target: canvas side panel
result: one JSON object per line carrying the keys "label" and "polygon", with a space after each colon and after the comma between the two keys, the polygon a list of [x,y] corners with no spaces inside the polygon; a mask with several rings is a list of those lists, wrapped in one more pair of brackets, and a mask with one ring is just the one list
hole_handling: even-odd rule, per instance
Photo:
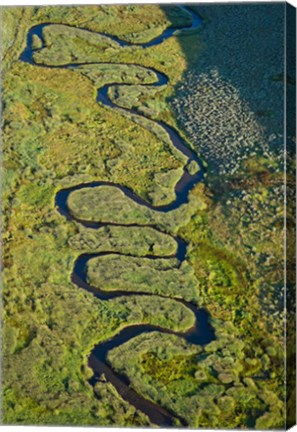
{"label": "canvas side panel", "polygon": [[[0,275],[0,424],[4,423],[3,422],[3,404],[2,387],[3,389],[2,380],[2,318],[3,314],[2,293],[2,278]],[[0,7],[0,62],[1,68],[0,66],[0,71],[2,71],[2,35],[3,23],[2,21],[3,7]],[[1,123],[0,134],[0,169],[2,172],[2,125]],[[0,97],[2,102],[2,85],[1,74],[0,77]],[[0,213],[0,223],[2,227],[2,207]],[[0,105],[0,117],[2,120],[2,103]],[[0,181],[0,195],[2,199],[2,187]],[[2,240],[0,245],[0,249],[2,252]],[[1,258],[1,267],[2,265],[2,256]]]}
{"label": "canvas side panel", "polygon": [[286,293],[287,301],[287,315],[286,336],[287,342],[286,359],[287,379],[286,390],[286,425],[287,429],[296,424],[296,282],[296,244],[295,240],[296,236],[296,166],[296,10],[293,6],[286,4],[286,61],[285,68],[286,78],[285,82],[286,102],[286,125],[287,165],[287,190],[286,241],[286,245],[287,289]]}

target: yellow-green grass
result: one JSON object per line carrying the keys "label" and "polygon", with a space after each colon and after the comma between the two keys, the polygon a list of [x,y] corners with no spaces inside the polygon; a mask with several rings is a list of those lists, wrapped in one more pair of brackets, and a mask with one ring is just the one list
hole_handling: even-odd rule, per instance
{"label": "yellow-green grass", "polygon": [[197,291],[198,282],[194,275],[193,269],[184,261],[180,267],[179,261],[173,258],[165,259],[160,258],[152,260],[148,258],[143,258],[111,254],[103,256],[92,258],[88,261],[87,268],[87,279],[89,284],[94,287],[108,291],[142,292],[161,295],[166,297],[181,298],[190,301],[197,301]]}

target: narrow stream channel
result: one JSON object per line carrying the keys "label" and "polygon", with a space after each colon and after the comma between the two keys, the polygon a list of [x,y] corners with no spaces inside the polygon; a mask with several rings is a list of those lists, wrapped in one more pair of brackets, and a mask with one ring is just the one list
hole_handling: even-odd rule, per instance
{"label": "narrow stream channel", "polygon": [[[173,426],[177,418],[183,426],[187,426],[185,420],[136,393],[130,386],[129,379],[115,372],[107,363],[107,355],[110,350],[124,343],[141,334],[156,331],[168,334],[174,334],[185,339],[187,342],[198,345],[205,345],[215,338],[214,331],[209,321],[209,315],[206,310],[198,308],[194,303],[188,302],[180,298],[174,298],[193,312],[196,319],[195,325],[185,333],[170,331],[157,326],[143,324],[127,326],[112,338],[95,346],[89,357],[89,366],[94,370],[94,375],[90,382],[94,386],[103,373],[107,380],[112,383],[123,398],[148,416],[153,424],[160,426]],[[168,134],[173,145],[188,158],[188,163],[195,161],[201,169],[194,175],[189,174],[185,165],[183,174],[175,187],[176,198],[172,203],[162,206],[154,206],[139,197],[130,189],[122,185],[109,182],[97,181],[77,185],[73,187],[62,189],[56,194],[55,205],[60,214],[68,220],[74,220],[86,227],[99,230],[103,225],[109,225],[128,226],[111,223],[89,222],[74,217],[69,210],[67,202],[70,193],[79,189],[108,185],[119,188],[128,198],[155,211],[166,213],[177,208],[182,204],[187,203],[189,191],[203,178],[203,167],[195,152],[189,148],[177,131],[163,122],[156,121]],[[157,295],[138,292],[126,292],[116,291],[108,292],[91,286],[86,280],[86,272],[88,260],[96,256],[115,254],[112,250],[95,254],[83,254],[79,256],[74,265],[72,276],[72,282],[79,287],[91,293],[99,299],[108,301],[113,298],[122,296],[149,295]],[[81,65],[96,64],[102,63],[73,63],[60,66],[52,66],[35,63],[33,57],[35,51],[32,48],[33,35],[38,35],[42,42],[42,46],[39,50],[43,49],[45,45],[42,34],[44,27],[52,25],[52,23],[43,23],[32,27],[29,31],[27,37],[27,45],[19,59],[38,67],[53,68],[67,68],[72,69]],[[192,10],[184,6],[179,7],[191,13],[192,21],[191,26],[181,29],[172,27],[165,30],[160,36],[144,44],[134,44],[123,41],[111,35],[103,34],[123,46],[137,45],[144,48],[160,44],[174,34],[176,30],[190,30],[198,28],[202,22],[201,18]],[[97,101],[110,109],[119,108],[116,104],[111,101],[108,96],[108,91],[111,85],[128,85],[121,83],[111,83],[99,88],[97,95]],[[181,262],[186,259],[187,245],[183,239],[177,236],[173,237],[177,243],[177,251],[174,256]],[[160,86],[168,84],[168,76],[151,68],[145,68],[154,72],[157,77],[156,83],[148,84],[140,84],[148,86]],[[135,111],[120,107],[125,112],[142,117]],[[147,255],[145,259],[157,259],[162,257]],[[150,226],[159,231],[158,227]],[[142,226],[134,224],[129,226]]]}

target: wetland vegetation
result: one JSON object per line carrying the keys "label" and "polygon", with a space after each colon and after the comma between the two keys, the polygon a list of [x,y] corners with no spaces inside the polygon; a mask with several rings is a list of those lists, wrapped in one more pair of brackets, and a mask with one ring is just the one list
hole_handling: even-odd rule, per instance
{"label": "wetland vegetation", "polygon": [[[191,12],[174,6],[142,5],[109,6],[3,7],[3,171],[4,273],[3,383],[4,423],[118,426],[154,426],[152,418],[124,398],[103,372],[93,384],[94,373],[87,360],[94,348],[114,337],[127,327],[146,325],[155,326],[157,330],[142,333],[111,349],[107,355],[107,364],[141,396],[172,413],[173,425],[180,426],[180,418],[188,427],[277,429],[290,424],[285,405],[284,373],[283,202],[283,161],[279,149],[283,138],[279,123],[282,82],[270,78],[282,72],[282,22],[284,5],[253,5],[253,13],[239,14],[238,5],[204,5],[192,7],[204,18],[204,26],[189,31],[181,30],[156,45],[142,47],[169,27],[184,28],[191,23]],[[257,109],[258,87],[245,89],[246,60],[253,57],[249,19],[251,15],[261,52],[271,51],[264,77],[259,71],[260,55],[252,62],[261,91],[261,102]],[[195,327],[194,306],[207,310],[214,337],[206,342],[194,343],[182,337]],[[86,280],[99,293],[98,298],[75,283],[74,265],[82,254],[91,254],[85,269]],[[178,197],[177,184],[182,177],[193,179],[185,201],[164,212]],[[174,129],[189,151],[188,155],[176,147],[162,122]],[[233,30],[235,41],[229,35],[224,44],[216,44],[223,26],[226,32],[240,15],[240,21]],[[107,92],[113,107],[97,99],[98,89],[112,83]],[[51,22],[30,40],[26,37],[32,26]],[[289,160],[288,182],[293,184],[293,162]],[[294,208],[286,215],[293,231]],[[32,45],[34,62],[30,63],[29,41]],[[99,298],[102,291],[111,295],[106,299]],[[233,52],[227,58],[223,48]],[[294,285],[293,271],[288,282]],[[265,27],[257,18],[265,17]],[[242,60],[235,67],[232,59]],[[273,33],[274,44],[267,42]],[[204,163],[198,164],[197,153]]]}

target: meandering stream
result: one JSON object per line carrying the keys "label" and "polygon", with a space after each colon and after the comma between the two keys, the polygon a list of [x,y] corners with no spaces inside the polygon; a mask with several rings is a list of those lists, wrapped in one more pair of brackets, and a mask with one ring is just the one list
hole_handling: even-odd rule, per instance
{"label": "meandering stream", "polygon": [[[205,310],[197,308],[195,304],[178,298],[174,298],[194,313],[196,320],[194,327],[184,333],[167,330],[160,327],[145,324],[127,326],[112,338],[95,346],[89,357],[89,365],[94,370],[94,375],[90,382],[93,386],[103,373],[108,381],[112,383],[122,397],[148,416],[152,423],[161,426],[172,426],[178,416],[139,395],[130,387],[128,378],[117,373],[107,364],[107,354],[112,349],[143,333],[157,331],[167,334],[174,334],[185,339],[189,343],[200,345],[205,345],[215,338],[214,332],[209,322],[209,315]],[[108,185],[119,188],[128,198],[142,205],[159,212],[168,212],[177,208],[182,204],[187,203],[189,191],[203,178],[203,167],[195,152],[189,148],[177,131],[163,122],[159,121],[157,123],[166,131],[175,147],[187,157],[188,163],[195,161],[201,169],[195,174],[191,175],[185,166],[183,174],[175,187],[176,199],[169,204],[162,206],[154,206],[139,197],[130,189],[122,185],[109,182],[98,181],[90,183],[81,184],[65,189],[60,190],[56,195],[55,204],[61,215],[69,220],[73,220],[89,228],[98,229],[105,224],[98,222],[90,222],[74,217],[68,208],[67,201],[70,193],[80,189]],[[156,296],[156,294],[114,291],[108,292],[91,286],[86,280],[86,271],[88,260],[92,258],[108,254],[116,254],[112,251],[107,251],[95,254],[83,254],[79,256],[74,265],[72,276],[72,282],[79,287],[90,292],[98,298],[107,301],[118,296],[152,295]],[[52,23],[44,23],[31,27],[27,36],[27,45],[19,59],[39,67],[62,68],[74,68],[80,65],[98,64],[102,63],[84,63],[68,64],[61,66],[52,66],[35,63],[33,57],[34,52],[32,45],[33,35],[37,35],[42,41],[42,50],[45,46],[42,33],[44,27],[52,25]],[[180,5],[192,15],[192,25],[183,29],[171,27],[165,30],[160,36],[144,44],[134,44],[123,41],[111,35],[103,35],[117,42],[122,46],[138,45],[144,48],[159,44],[173,35],[176,30],[190,30],[198,28],[202,22],[201,18],[192,10]],[[108,98],[108,87],[120,83],[109,83],[98,90],[97,101],[110,109],[119,107]],[[181,262],[186,259],[187,247],[185,241],[175,235],[174,239],[177,243],[177,251],[174,256]],[[167,76],[153,69],[145,68],[154,72],[157,78],[156,82],[149,84],[140,84],[147,86],[159,86],[167,84],[168,80]],[[140,115],[134,111],[120,107],[130,114]],[[145,259],[157,259],[162,257],[147,255]],[[179,418],[182,425],[186,426],[185,419]],[[128,226],[118,224],[106,223],[105,225]],[[160,230],[155,226],[151,226],[156,230]],[[144,226],[135,224],[129,226]]]}

